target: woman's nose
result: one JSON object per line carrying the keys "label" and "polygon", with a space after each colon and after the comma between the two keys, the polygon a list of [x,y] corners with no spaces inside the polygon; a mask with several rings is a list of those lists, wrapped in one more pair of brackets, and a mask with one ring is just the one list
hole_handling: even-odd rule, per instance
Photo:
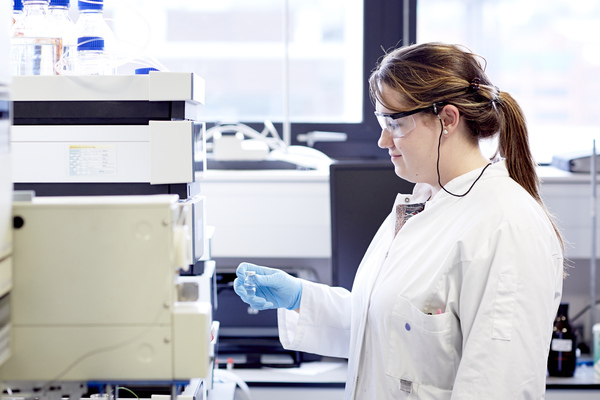
{"label": "woman's nose", "polygon": [[383,129],[382,128],[380,136],[378,140],[378,148],[379,146],[382,150],[383,149],[389,148],[393,146],[393,141],[391,135],[387,130]]}

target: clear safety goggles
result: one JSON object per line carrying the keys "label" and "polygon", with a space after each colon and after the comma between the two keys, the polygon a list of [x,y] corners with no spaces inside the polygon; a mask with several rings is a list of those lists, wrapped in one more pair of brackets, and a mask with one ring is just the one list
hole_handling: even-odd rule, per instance
{"label": "clear safety goggles", "polygon": [[391,114],[387,114],[376,112],[374,113],[376,116],[381,128],[389,132],[393,138],[399,138],[403,137],[416,128],[416,124],[413,115],[426,110],[430,109],[436,105],[409,111]]}

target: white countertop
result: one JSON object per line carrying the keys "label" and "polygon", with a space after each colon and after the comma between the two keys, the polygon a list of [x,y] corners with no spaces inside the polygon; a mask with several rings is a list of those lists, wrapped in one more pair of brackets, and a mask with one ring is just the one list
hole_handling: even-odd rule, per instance
{"label": "white countertop", "polygon": [[[542,184],[553,183],[590,183],[591,179],[590,174],[584,173],[574,173],[562,170],[555,167],[549,166],[541,166],[537,168],[538,175],[542,182]],[[600,177],[598,180],[600,181]]]}
{"label": "white countertop", "polygon": [[269,368],[265,367],[258,369],[248,369],[240,368],[231,371],[247,383],[294,383],[319,384],[333,384],[344,385],[346,380],[347,366],[347,361],[328,361],[306,362],[301,363],[300,367],[286,368]]}
{"label": "white countertop", "polygon": [[[277,181],[281,180],[288,181],[328,181],[329,177],[329,171],[325,169],[319,170],[277,170],[273,169],[255,170],[225,170],[209,169],[204,172],[203,181],[254,181],[258,180],[271,181]],[[590,175],[585,173],[574,173],[566,171],[550,166],[541,166],[537,168],[538,175],[543,183],[586,183],[590,182]]]}
{"label": "white countertop", "polygon": [[[346,379],[347,365],[346,361],[339,361],[306,362],[302,363],[299,368],[271,368],[249,369],[234,369],[232,372],[248,383],[258,384],[263,383],[306,383],[307,385],[316,384],[338,384],[343,385]],[[600,379],[594,378],[593,367],[586,365],[582,365],[577,368],[574,376],[566,378],[558,377],[547,377],[546,385],[548,389],[564,389],[591,388],[600,390]]]}
{"label": "white countertop", "polygon": [[588,388],[592,387],[600,390],[600,379],[594,377],[593,367],[589,365],[581,365],[577,367],[574,377],[554,377],[548,376],[546,383],[548,389],[557,388],[573,388],[582,387]]}

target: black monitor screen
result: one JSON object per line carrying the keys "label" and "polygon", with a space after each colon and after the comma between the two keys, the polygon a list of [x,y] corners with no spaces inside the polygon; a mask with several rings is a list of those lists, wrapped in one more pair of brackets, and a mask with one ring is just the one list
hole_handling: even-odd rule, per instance
{"label": "black monitor screen", "polygon": [[390,212],[396,197],[398,193],[408,194],[412,192],[414,184],[400,178],[395,174],[393,166],[389,160],[385,162],[340,162],[330,165],[331,230],[332,250],[332,282],[334,286],[339,286],[351,289],[356,271],[371,241],[381,224]]}

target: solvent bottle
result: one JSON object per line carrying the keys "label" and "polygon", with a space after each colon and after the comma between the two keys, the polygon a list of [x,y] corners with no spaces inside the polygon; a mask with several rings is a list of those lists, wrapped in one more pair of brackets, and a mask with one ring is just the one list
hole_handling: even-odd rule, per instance
{"label": "solvent bottle", "polygon": [[576,366],[576,338],[568,317],[568,304],[562,303],[559,307],[553,328],[552,339],[550,346],[548,361],[548,371],[550,376],[566,377],[570,377],[574,375]]}
{"label": "solvent bottle", "polygon": [[12,14],[13,18],[13,24],[22,17],[23,13],[23,1],[21,0],[13,0],[13,10]]}
{"label": "solvent bottle", "polygon": [[103,38],[99,37],[78,37],[77,54],[77,58],[73,69],[74,73],[81,75],[109,75],[113,73],[110,61],[105,54],[105,43]]}
{"label": "solvent bottle", "polygon": [[10,58],[12,73],[16,75],[56,75],[56,64],[60,57],[61,47],[60,39],[52,31],[48,8],[49,0],[23,0],[23,17],[18,18],[12,26],[10,34]]}
{"label": "solvent bottle", "polygon": [[77,37],[75,31],[75,25],[69,15],[70,0],[50,0],[49,7],[49,16],[51,20],[52,28],[53,32],[60,38],[62,47],[58,67],[58,73],[65,70],[71,70],[70,65],[76,55]]}
{"label": "solvent bottle", "polygon": [[[104,75],[115,74],[115,69],[112,54],[116,40],[114,34],[104,19],[103,10],[103,0],[78,0],[79,15],[75,27],[77,39],[77,61],[74,70],[78,73],[83,74]],[[93,68],[93,64],[96,64],[96,68]]]}

